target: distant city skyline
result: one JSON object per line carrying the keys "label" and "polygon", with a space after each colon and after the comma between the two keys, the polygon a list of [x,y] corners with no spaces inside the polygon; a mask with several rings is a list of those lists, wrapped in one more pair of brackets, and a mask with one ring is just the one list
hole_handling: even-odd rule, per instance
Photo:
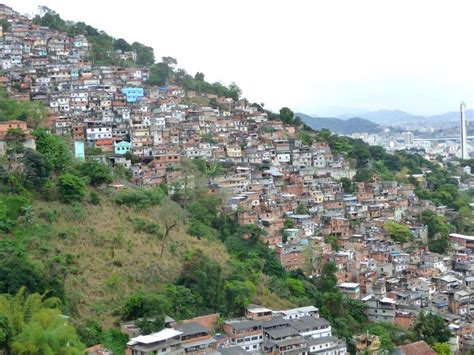
{"label": "distant city skyline", "polygon": [[474,47],[469,45],[474,4],[470,1],[410,1],[382,2],[374,0],[317,2],[307,1],[295,2],[273,1],[252,2],[244,0],[232,8],[211,0],[195,1],[180,0],[168,2],[83,1],[74,6],[69,2],[58,0],[9,0],[4,3],[22,13],[35,14],[39,5],[44,5],[56,11],[66,20],[83,21],[118,38],[122,37],[129,42],[138,41],[154,48],[156,58],[171,56],[178,60],[178,66],[193,74],[198,71],[204,72],[208,81],[236,82],[250,101],[263,102],[269,109],[278,110],[282,105],[311,115],[330,116],[383,109],[397,109],[418,115],[433,115],[457,110],[461,101],[465,101],[468,109],[474,106]]}

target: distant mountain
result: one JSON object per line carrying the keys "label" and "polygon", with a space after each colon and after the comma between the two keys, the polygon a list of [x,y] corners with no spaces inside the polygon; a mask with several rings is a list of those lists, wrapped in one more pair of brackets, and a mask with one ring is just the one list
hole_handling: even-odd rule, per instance
{"label": "distant mountain", "polygon": [[[448,112],[443,114],[431,116],[425,116],[415,115],[399,110],[380,110],[376,111],[370,111],[365,113],[357,114],[357,116],[368,120],[379,125],[411,123],[431,123],[436,124],[446,122],[454,122],[459,120],[459,112]],[[466,116],[468,120],[472,120],[474,116],[474,110],[466,110]],[[347,119],[355,116],[349,113],[350,114],[343,114],[336,116],[341,119]]]}
{"label": "distant mountain", "polygon": [[416,116],[406,112],[399,110],[380,110],[376,111],[368,112],[360,116],[371,121],[378,124],[384,124],[396,122],[402,123],[403,122],[412,122],[418,119],[423,117],[419,116]]}
{"label": "distant mountain", "polygon": [[[448,122],[459,121],[460,117],[460,113],[458,112],[448,112],[443,114],[434,116],[425,117],[427,120],[438,123],[444,122]],[[466,119],[469,121],[474,121],[474,110],[470,109],[466,111]]]}
{"label": "distant mountain", "polygon": [[375,133],[380,131],[380,127],[376,124],[366,119],[356,117],[345,120],[336,118],[312,117],[308,115],[300,113],[297,113],[296,116],[299,116],[303,121],[312,128],[318,130],[325,128],[333,132],[342,134],[363,133]]}

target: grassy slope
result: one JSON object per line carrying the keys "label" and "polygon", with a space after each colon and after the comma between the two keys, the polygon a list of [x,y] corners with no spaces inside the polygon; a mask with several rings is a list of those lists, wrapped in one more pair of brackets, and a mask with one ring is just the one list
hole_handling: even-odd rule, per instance
{"label": "grassy slope", "polygon": [[[126,297],[139,290],[148,291],[159,290],[163,283],[174,281],[179,274],[186,254],[191,250],[200,249],[223,266],[229,257],[224,245],[219,241],[200,240],[186,234],[186,226],[182,224],[172,234],[165,247],[163,257],[160,256],[162,242],[145,233],[136,232],[130,219],[139,218],[156,221],[160,225],[160,215],[167,206],[156,206],[141,210],[127,207],[120,207],[111,202],[106,195],[102,193],[100,206],[95,206],[85,202],[78,206],[66,205],[56,201],[48,202],[35,200],[33,206],[33,223],[38,226],[35,230],[28,230],[24,233],[29,256],[47,269],[66,269],[65,292],[70,305],[71,314],[81,320],[97,320],[105,326],[111,326],[119,318],[114,313],[121,305]],[[268,279],[262,276],[262,280],[252,301],[269,307],[284,308],[293,306],[289,301],[282,299],[268,290]]]}
{"label": "grassy slope", "polygon": [[94,206],[84,202],[79,208],[62,204],[58,202],[50,202],[34,201],[34,214],[39,223],[47,223],[44,216],[53,211],[57,216],[56,220],[50,224],[51,234],[40,240],[38,238],[30,240],[28,250],[31,257],[45,265],[57,256],[61,256],[68,271],[65,282],[66,295],[71,301],[80,319],[96,319],[106,324],[114,320],[113,313],[128,295],[139,290],[153,291],[159,289],[160,284],[174,280],[179,274],[186,252],[197,248],[201,249],[212,258],[222,264],[227,260],[228,255],[222,243],[200,240],[185,233],[186,226],[182,225],[172,235],[166,245],[163,256],[160,256],[161,242],[150,235],[136,232],[129,218],[155,218],[159,225],[161,206],[140,210],[124,207],[118,207],[103,196],[101,206]]}

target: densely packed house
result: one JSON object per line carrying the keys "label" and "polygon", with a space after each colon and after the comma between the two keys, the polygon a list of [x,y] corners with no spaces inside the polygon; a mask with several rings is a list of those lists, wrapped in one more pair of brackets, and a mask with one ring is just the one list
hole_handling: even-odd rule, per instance
{"label": "densely packed house", "polygon": [[[84,159],[86,147],[102,151],[101,160],[112,165],[120,164],[131,171],[131,183],[143,186],[170,185],[170,191],[191,183],[189,173],[182,165],[184,160],[199,159],[222,166],[221,170],[208,179],[209,192],[225,196],[225,207],[235,212],[240,224],[258,224],[266,233],[261,237],[287,270],[301,270],[309,276],[318,275],[323,261],[336,261],[339,288],[348,298],[365,301],[369,319],[409,328],[420,310],[435,312],[444,318],[453,333],[451,344],[454,350],[474,348],[472,323],[474,276],[474,236],[451,234],[449,255],[434,254],[419,246],[427,242],[428,230],[420,221],[421,211],[429,209],[439,215],[448,214],[448,210],[416,198],[413,185],[387,181],[357,184],[356,192],[348,193],[342,187],[341,178],[351,179],[356,172],[351,163],[331,150],[327,143],[316,141],[305,145],[293,127],[268,117],[266,112],[247,101],[188,91],[177,85],[159,86],[147,85],[149,73],[147,68],[98,66],[90,61],[90,44],[85,36],[71,36],[38,25],[4,5],[0,5],[0,18],[9,22],[9,29],[0,36],[1,87],[14,99],[41,101],[49,109],[48,124],[51,131],[68,138],[78,159]],[[187,352],[210,348],[222,353],[244,353],[248,351],[335,354],[345,353],[345,344],[333,336],[327,322],[313,314],[291,318],[292,311],[276,312],[262,308],[249,310],[247,320],[227,320],[220,336],[213,335],[210,328],[198,323],[181,324],[147,336],[134,336],[128,344],[132,354]],[[0,151],[4,151],[13,127],[26,135],[25,146],[34,149],[34,140],[23,121],[7,121],[0,124]],[[403,245],[390,241],[384,226],[387,221],[395,221],[410,227],[412,239]],[[133,60],[136,53],[121,53],[127,59]],[[423,184],[423,173],[416,177]]]}

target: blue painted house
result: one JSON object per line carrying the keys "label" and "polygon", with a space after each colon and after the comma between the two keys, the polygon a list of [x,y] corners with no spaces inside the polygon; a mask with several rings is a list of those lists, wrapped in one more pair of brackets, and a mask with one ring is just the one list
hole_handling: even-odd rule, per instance
{"label": "blue painted house", "polygon": [[122,87],[122,92],[127,98],[127,102],[130,103],[134,103],[140,98],[144,96],[144,90],[143,88],[135,87],[124,87],[123,89]]}
{"label": "blue painted house", "polygon": [[126,153],[131,151],[132,144],[131,143],[131,142],[126,141],[123,141],[119,142],[114,142],[115,154],[117,155],[121,155],[126,154]]}

